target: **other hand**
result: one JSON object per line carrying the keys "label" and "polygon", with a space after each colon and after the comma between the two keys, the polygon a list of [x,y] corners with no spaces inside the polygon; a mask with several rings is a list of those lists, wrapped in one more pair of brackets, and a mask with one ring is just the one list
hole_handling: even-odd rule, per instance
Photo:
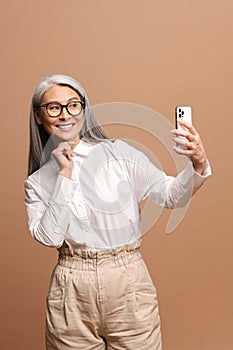
{"label": "other hand", "polygon": [[60,174],[69,178],[71,178],[72,171],[73,167],[73,163],[72,158],[74,156],[71,146],[72,148],[72,146],[74,142],[61,142],[56,149],[52,151],[52,153],[60,168]]}

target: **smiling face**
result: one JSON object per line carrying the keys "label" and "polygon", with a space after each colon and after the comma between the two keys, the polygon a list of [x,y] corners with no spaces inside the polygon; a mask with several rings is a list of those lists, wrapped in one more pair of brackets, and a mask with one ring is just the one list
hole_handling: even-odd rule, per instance
{"label": "smiling face", "polygon": [[[79,137],[79,133],[82,127],[83,123],[83,109],[78,116],[73,116],[69,114],[65,107],[62,112],[58,117],[50,117],[45,107],[41,107],[40,112],[35,114],[35,117],[38,124],[42,125],[47,133],[52,136],[52,137],[55,142],[68,141],[74,141]],[[42,106],[51,102],[57,102],[63,105],[67,105],[67,103],[74,101],[81,101],[81,99],[77,92],[70,88],[66,86],[55,85],[48,90],[44,95],[41,102],[41,106]]]}

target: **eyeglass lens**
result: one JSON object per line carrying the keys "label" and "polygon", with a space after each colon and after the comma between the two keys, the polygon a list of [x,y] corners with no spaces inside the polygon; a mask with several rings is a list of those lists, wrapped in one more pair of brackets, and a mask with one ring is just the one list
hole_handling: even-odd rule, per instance
{"label": "eyeglass lens", "polygon": [[82,105],[80,101],[72,101],[65,105],[63,106],[59,103],[58,102],[50,103],[47,105],[47,110],[48,114],[52,117],[56,117],[60,115],[61,114],[64,107],[65,107],[69,114],[73,116],[75,116],[81,113],[82,109]]}

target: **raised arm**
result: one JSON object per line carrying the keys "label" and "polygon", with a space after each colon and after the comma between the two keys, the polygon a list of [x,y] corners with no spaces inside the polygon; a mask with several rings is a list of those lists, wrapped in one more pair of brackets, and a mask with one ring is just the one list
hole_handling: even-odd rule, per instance
{"label": "raised arm", "polygon": [[64,240],[69,222],[69,211],[70,213],[69,203],[71,200],[77,186],[76,182],[70,179],[73,165],[72,160],[72,152],[69,143],[65,142],[60,144],[57,149],[53,151],[53,156],[59,168],[57,173],[52,172],[48,163],[35,174],[34,174],[24,181],[25,197],[25,203],[27,208],[29,229],[33,237],[41,243],[48,246],[58,247],[61,246]]}

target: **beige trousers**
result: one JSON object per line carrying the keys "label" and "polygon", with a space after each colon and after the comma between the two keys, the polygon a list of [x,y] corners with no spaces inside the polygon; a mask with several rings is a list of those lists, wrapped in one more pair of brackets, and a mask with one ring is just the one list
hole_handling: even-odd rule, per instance
{"label": "beige trousers", "polygon": [[46,350],[102,350],[106,349],[111,350],[162,350],[159,313],[156,290],[139,250],[141,240],[133,244],[110,250],[90,251],[76,250],[72,256],[67,248],[63,247],[59,249],[59,257],[58,262],[52,274],[47,298],[46,319]]}

